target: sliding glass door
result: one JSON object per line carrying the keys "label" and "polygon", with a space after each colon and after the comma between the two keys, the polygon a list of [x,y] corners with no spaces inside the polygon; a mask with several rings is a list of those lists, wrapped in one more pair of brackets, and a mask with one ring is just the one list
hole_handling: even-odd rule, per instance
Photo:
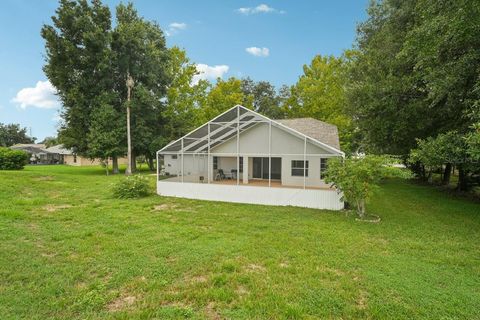
{"label": "sliding glass door", "polygon": [[[269,157],[253,157],[253,179],[269,179]],[[281,158],[275,157],[271,157],[271,179],[276,179],[281,180]]]}

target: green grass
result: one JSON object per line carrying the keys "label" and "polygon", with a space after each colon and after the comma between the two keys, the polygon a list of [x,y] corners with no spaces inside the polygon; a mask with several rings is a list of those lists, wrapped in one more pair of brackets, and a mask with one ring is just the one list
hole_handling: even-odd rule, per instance
{"label": "green grass", "polygon": [[357,222],[345,213],[286,207],[274,207],[210,202],[152,196],[137,200],[118,200],[111,197],[111,184],[122,177],[104,176],[102,168],[77,168],[62,166],[31,166],[22,171],[0,172],[0,319],[171,319],[183,318],[202,319],[277,319],[332,318],[410,319],[415,318],[446,319],[480,319],[480,205],[463,200],[449,198],[436,189],[397,180],[386,182],[367,207],[370,213],[380,215],[383,220],[378,224]]}

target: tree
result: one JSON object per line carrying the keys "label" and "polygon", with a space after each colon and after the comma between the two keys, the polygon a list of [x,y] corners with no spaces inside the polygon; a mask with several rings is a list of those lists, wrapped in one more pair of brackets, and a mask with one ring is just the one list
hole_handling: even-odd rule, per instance
{"label": "tree", "polygon": [[[92,119],[87,137],[88,143],[88,156],[93,159],[96,158],[102,159],[106,165],[106,172],[108,176],[108,161],[111,156],[113,161],[115,161],[121,156],[125,154],[125,145],[118,141],[122,141],[125,136],[125,129],[124,120],[121,113],[119,113],[111,103],[111,97],[104,96],[100,104],[92,111]],[[114,171],[118,169],[118,163],[113,166],[114,173],[119,173]]]}
{"label": "tree", "polygon": [[46,137],[39,143],[44,144],[45,144],[47,148],[53,146],[60,144],[60,140],[56,137],[48,136],[50,137]]}
{"label": "tree", "polygon": [[464,135],[455,131],[451,131],[446,133],[440,134],[434,138],[430,137],[423,140],[419,138],[417,147],[411,151],[409,161],[412,163],[421,163],[424,169],[420,173],[421,177],[432,183],[432,172],[436,169],[442,169],[445,164],[443,184],[449,184],[450,180],[450,172],[453,166],[457,168],[459,172],[459,177],[457,189],[461,191],[466,191],[470,189],[470,175],[478,171],[480,167],[476,161],[478,133],[474,131]]}
{"label": "tree", "polygon": [[363,136],[363,140],[368,150],[374,152],[407,155],[411,149],[415,148],[417,138],[423,139],[453,130],[465,133],[478,112],[479,98],[480,39],[478,37],[480,30],[480,3],[475,0],[447,1],[407,0],[409,1],[387,0],[372,3],[368,11],[370,17],[358,27],[356,48],[357,52],[349,69],[349,84],[347,92],[349,103],[349,111]]}
{"label": "tree", "polygon": [[340,142],[343,150],[350,151],[354,151],[355,147],[353,144],[353,128],[351,118],[346,112],[346,73],[348,62],[347,56],[351,53],[347,52],[345,56],[339,57],[318,55],[314,57],[310,65],[304,65],[303,70],[304,74],[299,79],[295,85],[291,87],[291,95],[285,110],[287,117],[310,117],[336,125],[339,130]]}
{"label": "tree", "polygon": [[363,157],[353,157],[344,159],[340,158],[335,158],[329,159],[328,167],[325,173],[325,182],[330,183],[343,193],[343,199],[353,206],[356,210],[360,218],[364,219],[366,215],[366,204],[374,192],[378,187],[379,182],[385,178],[398,176],[403,177],[407,176],[404,172],[391,166],[395,161],[391,158],[383,156],[376,156],[370,155]]}
{"label": "tree", "polygon": [[201,115],[200,110],[206,105],[207,90],[210,85],[206,80],[201,80],[193,84],[193,78],[197,73],[195,64],[191,63],[185,52],[177,47],[170,48],[170,58],[169,71],[171,82],[167,89],[166,100],[166,105],[162,117],[162,134],[156,139],[155,149],[158,150],[169,142],[182,136],[201,124],[198,119]]}
{"label": "tree", "polygon": [[217,83],[210,90],[205,101],[205,105],[201,109],[199,115],[199,124],[203,124],[213,118],[236,105],[243,105],[246,107],[251,107],[252,105],[253,98],[245,94],[242,89],[242,81],[232,77],[227,80],[217,79]]}
{"label": "tree", "polygon": [[0,123],[0,147],[8,147],[13,145],[22,143],[27,144],[35,142],[35,138],[27,136],[27,128],[21,128],[19,124],[6,124]]}
{"label": "tree", "polygon": [[90,4],[87,0],[72,1],[68,0],[61,0],[60,5],[52,19],[53,24],[42,26],[41,35],[45,39],[46,57],[46,62],[43,69],[49,80],[56,89],[62,104],[61,115],[63,119],[63,124],[59,131],[59,136],[67,148],[71,148],[80,154],[86,154],[88,150],[87,134],[90,125],[92,108],[95,104],[95,99],[106,92],[111,92],[113,86],[111,40],[111,16],[109,8],[102,4],[100,0],[92,0]]}
{"label": "tree", "polygon": [[165,95],[170,80],[168,72],[169,64],[169,52],[166,47],[164,34],[158,24],[150,22],[139,16],[130,2],[128,5],[121,4],[117,6],[116,13],[117,24],[112,34],[112,49],[115,68],[112,76],[115,80],[114,91],[118,93],[118,108],[126,110],[127,89],[126,84],[127,75],[131,75],[135,82],[130,105],[132,109],[131,119],[133,154],[144,155],[149,159],[151,164],[155,156],[150,147],[151,142],[161,133],[159,122],[164,105],[161,100]]}
{"label": "tree", "polygon": [[267,81],[262,81],[256,82],[248,77],[241,80],[241,84],[242,90],[245,96],[248,97],[247,101],[253,104],[245,107],[251,107],[255,111],[272,119],[279,119],[284,117],[283,111],[280,107],[280,99],[277,93],[275,88],[272,84]]}

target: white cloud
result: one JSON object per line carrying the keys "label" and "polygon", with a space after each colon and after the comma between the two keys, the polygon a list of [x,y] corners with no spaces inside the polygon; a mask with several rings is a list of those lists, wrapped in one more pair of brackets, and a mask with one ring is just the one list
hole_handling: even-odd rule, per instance
{"label": "white cloud", "polygon": [[52,84],[48,81],[38,81],[35,87],[29,87],[21,89],[11,101],[12,102],[20,105],[21,108],[24,109],[28,107],[44,108],[46,109],[59,107],[60,104],[56,96],[56,90]]}
{"label": "white cloud", "polygon": [[197,84],[200,80],[214,80],[218,78],[222,78],[224,74],[228,72],[230,66],[226,65],[220,65],[210,66],[206,64],[197,64],[196,67],[198,74],[194,75],[192,82],[193,85]]}
{"label": "white cloud", "polygon": [[283,14],[287,13],[283,10],[279,10],[269,6],[265,4],[261,4],[255,7],[244,7],[237,9],[237,13],[238,12],[245,15],[263,13],[276,13]]}
{"label": "white cloud", "polygon": [[268,57],[269,55],[269,49],[265,47],[261,48],[257,47],[250,47],[245,49],[247,53],[248,53],[255,56],[262,57]]}
{"label": "white cloud", "polygon": [[186,30],[187,28],[187,24],[182,22],[174,22],[170,24],[169,24],[168,28],[165,32],[167,36],[171,36],[179,32],[179,31]]}

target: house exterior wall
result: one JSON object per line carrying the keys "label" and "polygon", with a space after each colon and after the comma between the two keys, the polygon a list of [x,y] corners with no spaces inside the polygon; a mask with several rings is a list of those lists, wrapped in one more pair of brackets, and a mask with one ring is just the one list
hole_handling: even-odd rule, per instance
{"label": "house exterior wall", "polygon": [[[76,156],[76,162],[73,160],[75,160],[75,156],[73,155],[64,155],[63,158],[63,163],[67,165],[76,166],[90,166],[101,165],[101,163],[100,159],[94,159],[94,160],[80,156]],[[121,165],[126,165],[128,161],[126,157],[121,157],[123,158],[118,158],[118,164]],[[111,157],[109,160],[109,165],[111,165],[112,161]]]}
{"label": "house exterior wall", "polygon": [[[203,155],[199,155],[185,154],[183,162],[184,168],[184,176],[197,175],[202,175],[206,177],[207,173],[207,156]],[[173,155],[164,155],[164,161],[165,173],[169,175],[173,175],[180,176],[181,172],[182,156],[178,155],[175,160]]]}
{"label": "house exterior wall", "polygon": [[[239,150],[241,154],[268,154],[269,148],[269,123],[260,123],[241,133],[239,140]],[[304,154],[304,139],[296,136],[282,129],[272,126],[271,151],[272,154]],[[236,138],[233,138],[211,149],[211,153],[226,154],[237,153],[237,143]],[[332,152],[307,141],[307,154],[332,154]]]}

